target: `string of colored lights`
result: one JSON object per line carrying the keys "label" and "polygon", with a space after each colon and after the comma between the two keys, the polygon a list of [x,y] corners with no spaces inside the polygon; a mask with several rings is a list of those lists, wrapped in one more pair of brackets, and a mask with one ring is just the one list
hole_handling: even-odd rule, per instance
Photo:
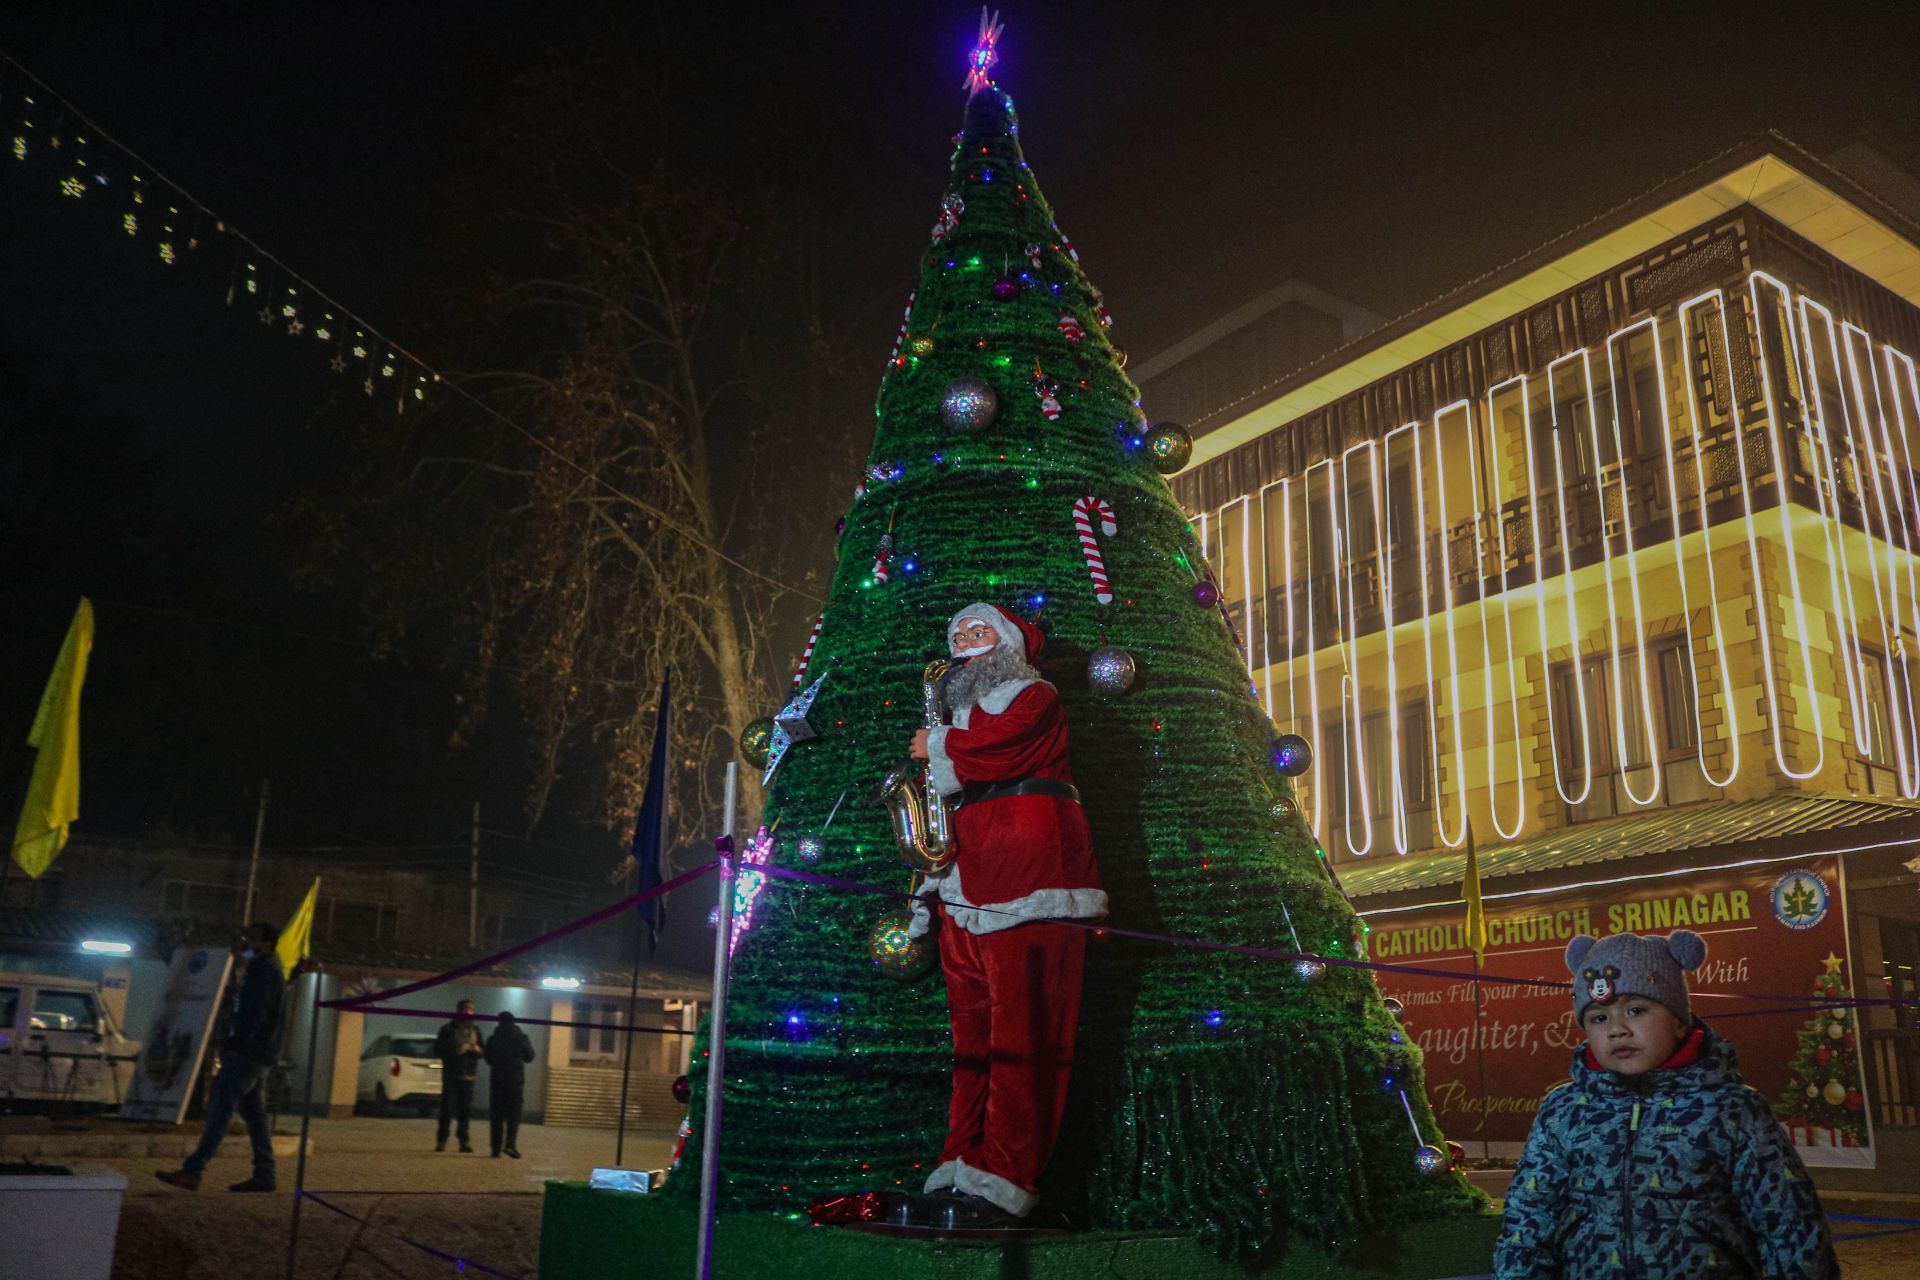
{"label": "string of colored lights", "polygon": [[[128,236],[155,235],[156,259],[170,269],[200,256],[202,233],[218,234],[234,244],[234,258],[224,297],[229,307],[243,294],[260,301],[259,322],[291,337],[321,343],[333,372],[344,375],[353,363],[366,396],[392,385],[395,413],[404,413],[409,401],[428,402],[430,393],[459,399],[601,489],[656,520],[682,538],[756,581],[817,601],[817,593],[780,580],[738,560],[672,514],[613,484],[436,368],[320,288],[108,132],[18,61],[0,50],[0,70],[10,69],[32,85],[30,92],[0,87],[0,117],[10,121],[9,154],[18,165],[37,159],[43,136],[46,150],[60,157],[58,191],[64,199],[98,202],[124,190],[126,201],[113,225]],[[94,143],[118,155],[118,161],[99,156]],[[53,133],[39,126],[49,114],[56,120]],[[62,128],[68,119],[82,128]]]}
{"label": "string of colored lights", "polygon": [[[1661,494],[1629,492],[1628,414],[1659,430],[1687,669],[1686,712],[1692,721],[1688,757],[1711,788],[1729,787],[1745,767],[1729,622],[1734,613],[1716,557],[1731,548],[1709,520],[1705,367],[1731,368],[1734,354],[1728,294],[1717,287],[1681,302],[1673,315],[1648,315],[1485,392],[1484,406],[1465,398],[1273,481],[1216,509],[1222,558],[1230,562],[1230,519],[1240,519],[1237,587],[1250,627],[1259,619],[1266,709],[1311,734],[1339,726],[1341,750],[1317,752],[1307,780],[1310,825],[1327,842],[1330,786],[1341,787],[1342,839],[1356,856],[1372,851],[1375,819],[1390,821],[1392,849],[1411,851],[1408,758],[1397,731],[1389,733],[1390,813],[1374,815],[1362,726],[1372,696],[1400,705],[1399,644],[1393,548],[1412,536],[1419,543],[1419,638],[1425,663],[1433,833],[1445,848],[1464,842],[1471,789],[1484,786],[1499,835],[1513,840],[1527,823],[1528,774],[1520,718],[1523,659],[1548,655],[1558,627],[1567,630],[1571,697],[1547,697],[1547,766],[1560,799],[1571,807],[1587,802],[1597,781],[1616,774],[1629,809],[1656,804],[1665,780],[1648,632],[1649,546],[1633,527],[1634,500],[1657,510]],[[1823,649],[1807,574],[1823,563],[1854,745],[1876,759],[1865,636],[1877,634],[1891,692],[1887,731],[1901,795],[1920,798],[1920,660],[1920,485],[1908,432],[1920,430],[1920,364],[1869,332],[1757,270],[1746,280],[1763,423],[1748,421],[1736,396],[1719,405],[1733,456],[1755,600],[1762,710],[1772,748],[1770,765],[1792,780],[1812,779],[1826,769],[1825,739],[1834,736],[1813,655]],[[1506,519],[1504,440],[1523,452],[1538,656],[1515,652],[1509,555],[1487,544]],[[1793,468],[1788,430],[1799,428],[1814,477],[1812,511],[1779,518],[1785,591],[1765,589],[1770,559],[1762,550],[1749,445],[1762,442],[1782,500]],[[1583,427],[1591,465],[1592,526],[1600,530],[1598,583],[1576,583],[1570,562],[1548,583],[1550,543],[1571,554],[1568,453]],[[1484,734],[1476,777],[1469,779],[1458,630],[1469,616],[1479,623]],[[1369,560],[1378,565],[1385,686],[1361,679],[1360,630]],[[1605,600],[1606,687],[1588,679],[1579,594],[1597,584]],[[1474,599],[1454,603],[1456,537],[1472,546]],[[1866,537],[1846,536],[1843,473],[1856,481]],[[1605,700],[1612,759],[1596,759],[1597,697]],[[1603,424],[1592,355],[1606,356],[1609,423]],[[1284,647],[1273,641],[1275,577],[1284,604]],[[1516,402],[1521,431],[1500,434],[1502,401]],[[1507,668],[1506,725],[1494,696],[1495,665]],[[1297,579],[1300,560],[1328,576],[1319,592]],[[1785,732],[1796,716],[1812,727],[1810,749]],[[1337,682],[1337,705],[1323,702],[1322,665]],[[1673,408],[1675,374],[1683,379],[1684,423]],[[1537,384],[1549,402],[1536,425],[1531,401]],[[1693,514],[1680,508],[1685,471],[1690,470]],[[1212,526],[1205,512],[1195,518],[1205,553]],[[1396,513],[1412,508],[1416,529],[1398,529]],[[1261,545],[1256,596],[1251,540]],[[1496,665],[1496,625],[1506,645]],[[1354,520],[1371,512],[1371,535]],[[1543,538],[1543,511],[1557,523]],[[1449,480],[1450,459],[1467,474]]]}

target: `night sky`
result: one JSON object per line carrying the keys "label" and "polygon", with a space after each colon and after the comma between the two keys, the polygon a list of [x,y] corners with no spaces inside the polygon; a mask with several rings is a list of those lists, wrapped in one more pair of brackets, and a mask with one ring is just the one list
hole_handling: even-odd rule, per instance
{"label": "night sky", "polygon": [[[1284,279],[1298,277],[1389,317],[1418,305],[1771,126],[1818,153],[1862,141],[1920,174],[1920,26],[1910,5],[1134,5],[1052,2],[1008,7],[998,80],[1019,104],[1028,159],[1116,318],[1115,340],[1141,360]],[[403,341],[450,213],[444,195],[472,146],[473,121],[513,90],[514,75],[606,17],[677,50],[684,73],[667,89],[677,135],[723,166],[769,102],[790,101],[822,126],[792,201],[810,204],[828,228],[828,311],[877,379],[937,205],[978,9],[965,4],[700,5],[609,5],[558,29],[540,6],[467,2],[371,6],[14,4],[0,46],[165,173],[328,291]],[[82,444],[60,454],[59,492],[89,515],[55,543],[30,521],[5,524],[6,624],[0,639],[0,752],[12,812],[34,700],[79,593],[103,601],[95,697],[113,689],[112,654],[142,627],[216,654],[254,654],[254,677],[272,682],[272,627],[352,637],[356,622],[289,603],[283,570],[254,535],[316,458],[313,403],[327,391],[324,360],[221,306],[220,291],[186,287],[57,197],[0,168],[0,500],[48,484],[29,438],[72,431]],[[162,814],[134,794],[139,753],[96,740],[87,811],[124,832],[183,824],[211,834],[242,827],[251,802],[221,776]],[[450,770],[444,794],[422,797],[410,832],[383,806],[316,787],[288,840],[335,834],[369,842],[459,828],[467,783]],[[334,747],[370,769],[383,749],[431,752],[401,727],[387,740]],[[824,559],[836,494],[807,517]],[[870,398],[848,408],[844,430],[864,447]],[[187,689],[180,696],[248,698],[245,689]],[[248,777],[260,764],[237,751],[226,772]],[[158,750],[165,732],[146,725],[140,751]],[[364,678],[343,659],[340,681]]]}

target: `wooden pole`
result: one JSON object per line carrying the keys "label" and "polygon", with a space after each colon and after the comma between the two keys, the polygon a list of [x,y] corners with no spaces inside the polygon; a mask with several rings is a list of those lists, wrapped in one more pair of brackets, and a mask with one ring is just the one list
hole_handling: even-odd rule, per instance
{"label": "wooden pole", "polygon": [[243,929],[252,924],[252,913],[255,900],[258,870],[262,846],[262,841],[269,796],[269,779],[262,779],[257,808],[255,831],[253,837],[246,890],[240,922]]}

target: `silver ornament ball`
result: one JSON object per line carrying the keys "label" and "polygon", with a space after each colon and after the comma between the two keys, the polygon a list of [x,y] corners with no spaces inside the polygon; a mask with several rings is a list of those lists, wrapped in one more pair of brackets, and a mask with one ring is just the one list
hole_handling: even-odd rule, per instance
{"label": "silver ornament ball", "polygon": [[1137,670],[1135,659],[1125,649],[1103,644],[1090,655],[1088,667],[1088,683],[1095,692],[1106,694],[1126,692],[1135,681]]}
{"label": "silver ornament ball", "polygon": [[802,862],[809,864],[817,863],[823,855],[825,850],[824,840],[819,836],[810,834],[801,836],[797,842],[796,849],[797,855]]}
{"label": "silver ornament ball", "polygon": [[1446,1171],[1450,1166],[1450,1160],[1446,1151],[1430,1144],[1422,1144],[1414,1153],[1414,1165],[1423,1176],[1432,1177]]}
{"label": "silver ornament ball", "polygon": [[1306,958],[1294,961],[1291,967],[1295,979],[1304,985],[1316,985],[1322,981],[1326,974],[1326,965],[1318,959]]}
{"label": "silver ornament ball", "polygon": [[943,425],[949,430],[969,434],[979,433],[991,425],[997,415],[999,404],[997,393],[986,381],[973,377],[963,377],[949,383],[942,394],[940,412]]}

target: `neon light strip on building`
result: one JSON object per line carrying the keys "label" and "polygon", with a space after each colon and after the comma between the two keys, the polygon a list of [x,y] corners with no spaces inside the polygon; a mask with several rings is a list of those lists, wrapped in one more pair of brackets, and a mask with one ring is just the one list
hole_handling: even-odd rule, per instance
{"label": "neon light strip on building", "polygon": [[[1337,705],[1346,745],[1340,768],[1349,850],[1375,849],[1362,705],[1377,682],[1359,681],[1358,625],[1366,554],[1379,565],[1387,705],[1399,703],[1393,550],[1417,536],[1434,817],[1440,842],[1454,848],[1464,840],[1470,789],[1484,786],[1500,836],[1511,840],[1525,826],[1528,791],[1520,721],[1521,674],[1513,653],[1513,596],[1505,546],[1503,478],[1510,464],[1497,417],[1500,397],[1518,395],[1529,529],[1538,570],[1533,585],[1541,680],[1550,683],[1551,601],[1541,517],[1550,486],[1556,530],[1549,541],[1571,554],[1568,458],[1580,422],[1560,420],[1564,404],[1585,401],[1607,631],[1615,761],[1630,805],[1657,802],[1662,788],[1661,736],[1653,712],[1654,669],[1645,639],[1645,595],[1626,464],[1624,432],[1632,342],[1651,343],[1653,375],[1639,410],[1646,430],[1661,430],[1687,666],[1696,757],[1707,783],[1729,786],[1742,770],[1742,726],[1726,629],[1734,600],[1723,599],[1708,498],[1701,387],[1715,347],[1729,370],[1736,353],[1727,293],[1715,288],[1683,302],[1670,320],[1651,315],[1487,391],[1484,409],[1464,398],[1268,485],[1219,509],[1223,553],[1231,536],[1226,513],[1240,506],[1240,588],[1251,628],[1257,607],[1272,609],[1272,524],[1279,524],[1286,643],[1272,644],[1273,619],[1261,625],[1266,707],[1278,713],[1273,666],[1284,662],[1284,713],[1291,726],[1315,738],[1324,728],[1319,667],[1324,656],[1338,659]],[[1747,446],[1764,440],[1781,493],[1785,590],[1754,588],[1763,706],[1776,769],[1793,779],[1811,778],[1825,767],[1826,722],[1813,661],[1827,638],[1813,634],[1802,561],[1825,561],[1855,733],[1865,735],[1864,599],[1855,596],[1863,572],[1872,588],[1893,711],[1889,728],[1903,794],[1920,795],[1920,737],[1911,703],[1920,679],[1912,649],[1920,624],[1920,494],[1908,431],[1920,431],[1920,370],[1910,356],[1883,344],[1878,368],[1870,335],[1758,270],[1746,281],[1765,424],[1746,422],[1736,395],[1725,406],[1752,571],[1763,574]],[[1563,565],[1565,623],[1571,644],[1574,699],[1564,709],[1547,700],[1551,769],[1561,801],[1580,805],[1594,785],[1594,720],[1575,585]],[[1485,753],[1470,779],[1461,709],[1453,543],[1455,519],[1471,526],[1482,651]],[[1696,602],[1682,539],[1690,532],[1678,505],[1686,465],[1703,537],[1706,599]],[[1842,439],[1868,527],[1866,567],[1842,534]],[[1392,846],[1408,852],[1405,763],[1396,722],[1390,748]],[[1816,476],[1814,510],[1785,511],[1793,444],[1802,440]],[[1676,435],[1663,324],[1677,324],[1687,417],[1684,434]],[[1510,745],[1503,743],[1492,669],[1496,609],[1506,645]],[[1798,767],[1782,726],[1790,705],[1810,711],[1812,767]],[[1308,573],[1334,570],[1320,601],[1305,589],[1304,636],[1295,607],[1295,563],[1303,551]],[[1312,826],[1323,840],[1328,756],[1319,751],[1310,777]],[[1711,743],[1700,667],[1710,645],[1721,729]],[[1602,425],[1592,366],[1596,346],[1608,360],[1610,424]],[[1544,377],[1548,404],[1544,441],[1532,416],[1533,379]],[[1644,743],[1650,790],[1632,778],[1630,733]],[[1355,546],[1355,515],[1371,511],[1371,546]],[[1580,779],[1561,739],[1578,725]],[[1504,748],[1513,754],[1511,801],[1500,789]],[[1261,588],[1256,594],[1251,551],[1257,505]],[[1639,688],[1631,699],[1621,674],[1631,660]],[[1723,741],[1728,760],[1717,774],[1707,760]],[[1412,506],[1417,528],[1401,529],[1394,514]],[[1823,377],[1817,339],[1824,334],[1832,373]],[[1412,466],[1395,470],[1395,450],[1409,444]],[[1452,729],[1450,777],[1440,723]],[[1212,530],[1204,513],[1197,518],[1204,552]],[[1556,394],[1577,366],[1574,397]],[[1431,483],[1424,449],[1429,431],[1434,445]],[[1450,498],[1468,500],[1472,513],[1449,511]],[[1614,497],[1620,517],[1610,531],[1606,508]],[[1445,670],[1436,653],[1436,631],[1445,638]],[[1489,536],[1500,564],[1487,565]],[[1808,542],[1809,514],[1820,542]]]}

